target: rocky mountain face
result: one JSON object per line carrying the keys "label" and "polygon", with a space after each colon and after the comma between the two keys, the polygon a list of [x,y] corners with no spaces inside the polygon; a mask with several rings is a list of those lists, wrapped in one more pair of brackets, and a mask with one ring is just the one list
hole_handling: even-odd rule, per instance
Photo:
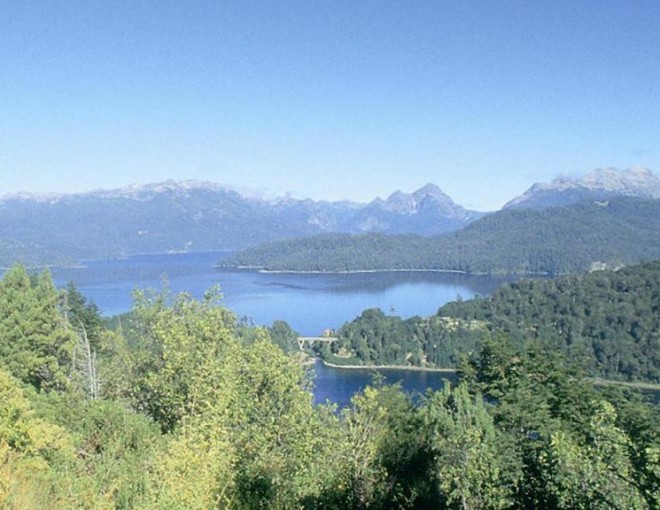
{"label": "rocky mountain face", "polygon": [[506,204],[503,209],[543,209],[551,207],[566,206],[584,200],[604,200],[617,196],[628,196],[644,198],[660,198],[660,178],[648,169],[641,167],[637,167],[621,171],[613,168],[597,169],[580,178],[560,177],[549,183],[536,183],[524,193]]}
{"label": "rocky mountain face", "polygon": [[484,214],[468,210],[458,205],[436,185],[432,184],[427,185],[410,194],[397,191],[390,195],[386,200],[376,199],[357,211],[346,231],[354,233],[376,232],[393,234],[414,233],[425,235],[437,235],[453,231],[462,228]]}
{"label": "rocky mountain face", "polygon": [[192,181],[178,182],[168,181],[162,183],[68,195],[41,195],[19,194],[0,199],[0,262],[10,263],[18,258],[27,263],[53,263],[91,258],[102,258],[144,253],[158,253],[174,251],[236,250],[268,241],[331,232],[359,233],[364,232],[407,233],[434,235],[458,229],[480,216],[457,205],[435,185],[429,185],[411,194],[395,192],[385,201],[377,199],[368,204],[359,204],[346,201],[332,202],[294,199],[287,197],[271,200],[249,197],[215,183]]}

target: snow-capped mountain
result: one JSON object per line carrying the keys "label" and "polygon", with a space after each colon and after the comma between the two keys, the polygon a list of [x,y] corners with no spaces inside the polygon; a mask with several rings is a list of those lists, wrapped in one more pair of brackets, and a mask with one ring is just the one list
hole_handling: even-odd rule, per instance
{"label": "snow-capped mountain", "polygon": [[505,204],[504,209],[541,209],[550,207],[563,206],[585,200],[603,200],[616,196],[629,196],[647,198],[660,198],[660,177],[656,176],[651,170],[641,167],[636,167],[628,170],[618,170],[613,168],[597,169],[592,171],[581,178],[560,177],[549,183],[536,183],[524,193]]}

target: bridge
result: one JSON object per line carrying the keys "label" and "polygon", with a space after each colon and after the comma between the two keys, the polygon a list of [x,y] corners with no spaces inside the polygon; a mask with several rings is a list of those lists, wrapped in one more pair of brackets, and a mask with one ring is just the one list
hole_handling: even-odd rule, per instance
{"label": "bridge", "polygon": [[336,342],[339,338],[330,336],[312,337],[305,337],[299,336],[297,340],[300,350],[304,350],[305,346],[310,347],[316,343],[329,343]]}

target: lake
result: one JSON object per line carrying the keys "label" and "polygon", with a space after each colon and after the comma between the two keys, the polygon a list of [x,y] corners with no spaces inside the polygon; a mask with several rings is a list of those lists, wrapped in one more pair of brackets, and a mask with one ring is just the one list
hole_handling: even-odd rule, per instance
{"label": "lake", "polygon": [[63,286],[71,280],[85,296],[94,301],[104,315],[111,316],[131,310],[132,292],[136,289],[161,289],[165,281],[172,292],[187,292],[199,298],[212,286],[219,285],[224,297],[224,304],[240,317],[247,317],[257,325],[270,325],[276,320],[286,320],[294,330],[305,336],[319,335],[326,328],[337,328],[356,317],[365,309],[379,307],[386,313],[405,317],[434,314],[441,305],[458,297],[467,299],[477,295],[488,295],[505,280],[484,276],[473,276],[455,273],[421,272],[396,272],[328,274],[263,273],[252,271],[226,270],[215,267],[229,253],[218,252],[135,256],[123,259],[85,261],[78,267],[55,267],[51,269],[56,285]]}
{"label": "lake", "polygon": [[[50,269],[57,286],[62,287],[72,280],[85,296],[94,301],[105,316],[115,315],[130,310],[134,289],[161,289],[165,283],[172,292],[187,292],[199,299],[211,286],[220,285],[224,304],[240,317],[245,317],[255,324],[269,326],[276,320],[285,320],[301,335],[314,336],[329,328],[337,328],[356,317],[365,309],[379,307],[386,313],[405,317],[434,314],[441,305],[451,300],[489,294],[505,280],[497,278],[450,273],[426,272],[399,272],[327,274],[266,273],[218,269],[217,264],[229,254],[221,252],[132,256],[124,259],[86,261],[75,267],[55,267]],[[347,405],[352,395],[372,381],[373,369],[358,370],[331,368],[317,362],[315,366],[315,402],[323,402],[327,399],[341,406]],[[388,383],[400,382],[407,392],[423,394],[427,387],[438,390],[452,374],[391,369],[382,371]]]}
{"label": "lake", "polygon": [[315,376],[314,380],[315,384],[314,399],[315,403],[323,403],[327,401],[335,403],[340,407],[344,407],[350,404],[352,396],[374,382],[374,377],[382,377],[385,383],[393,384],[398,383],[414,398],[424,395],[428,388],[435,390],[442,388],[446,381],[454,384],[457,380],[456,372],[417,371],[392,368],[375,370],[371,369],[355,369],[328,367],[317,359],[313,367]]}

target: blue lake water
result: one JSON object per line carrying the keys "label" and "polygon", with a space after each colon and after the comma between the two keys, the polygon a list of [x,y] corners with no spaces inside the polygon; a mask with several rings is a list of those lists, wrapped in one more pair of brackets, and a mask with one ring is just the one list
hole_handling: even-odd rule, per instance
{"label": "blue lake water", "polygon": [[94,301],[104,315],[114,315],[130,310],[134,289],[161,289],[165,281],[172,292],[187,292],[199,298],[212,286],[219,285],[224,297],[224,304],[240,317],[246,317],[260,325],[271,325],[274,320],[285,320],[302,335],[318,335],[326,328],[336,328],[358,316],[364,309],[378,307],[386,313],[404,317],[433,314],[443,304],[458,297],[469,298],[477,294],[488,295],[504,280],[451,273],[412,272],[357,273],[345,274],[301,274],[222,270],[215,267],[227,254],[220,252],[133,256],[125,259],[86,261],[78,267],[52,268],[53,278],[59,287],[72,280],[83,294]]}
{"label": "blue lake water", "polygon": [[[125,259],[85,261],[78,267],[51,268],[56,285],[63,286],[72,280],[85,296],[94,301],[104,315],[110,316],[130,310],[134,289],[161,289],[165,283],[172,292],[186,292],[200,298],[208,288],[220,285],[225,305],[240,317],[245,317],[259,325],[270,325],[276,320],[286,320],[299,334],[313,336],[328,328],[337,328],[356,317],[365,309],[377,307],[389,314],[405,317],[433,314],[443,304],[458,297],[465,298],[491,293],[504,280],[451,273],[419,272],[394,272],[338,274],[296,274],[222,270],[215,266],[228,254],[219,252],[134,256]],[[330,400],[341,406],[348,404],[352,395],[373,381],[373,369],[354,370],[325,367],[320,362],[315,365],[315,402]],[[452,374],[385,369],[382,373],[388,383],[400,382],[407,392],[424,393],[427,387],[438,390]]]}
{"label": "blue lake water", "polygon": [[392,384],[399,383],[414,398],[423,396],[428,389],[436,390],[441,388],[446,382],[455,383],[457,379],[456,374],[451,372],[433,372],[395,369],[391,368],[375,370],[371,369],[354,369],[327,367],[318,359],[313,368],[315,375],[315,382],[314,399],[316,403],[324,403],[328,401],[335,403],[340,407],[347,406],[355,393],[362,390],[367,386],[374,383],[374,378],[382,376],[385,383]]}

